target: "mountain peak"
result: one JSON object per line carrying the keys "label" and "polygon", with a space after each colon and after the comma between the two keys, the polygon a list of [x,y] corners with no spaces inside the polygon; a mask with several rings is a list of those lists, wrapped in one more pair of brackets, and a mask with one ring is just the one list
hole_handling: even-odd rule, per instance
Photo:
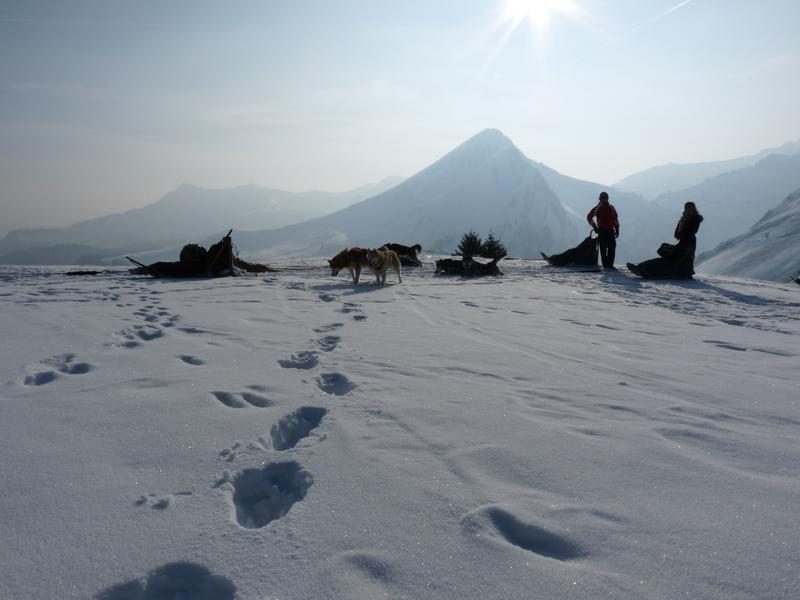
{"label": "mountain peak", "polygon": [[462,144],[462,147],[481,147],[481,149],[490,149],[499,150],[512,147],[515,148],[513,142],[498,129],[491,128],[487,128],[474,135]]}

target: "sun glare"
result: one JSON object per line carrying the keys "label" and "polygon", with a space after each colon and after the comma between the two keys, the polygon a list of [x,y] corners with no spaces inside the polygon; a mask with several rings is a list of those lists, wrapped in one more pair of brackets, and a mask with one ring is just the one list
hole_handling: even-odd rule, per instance
{"label": "sun glare", "polygon": [[527,20],[532,27],[541,32],[547,29],[554,15],[579,16],[582,12],[580,7],[573,0],[506,0],[502,15],[503,20],[512,22],[515,26]]}

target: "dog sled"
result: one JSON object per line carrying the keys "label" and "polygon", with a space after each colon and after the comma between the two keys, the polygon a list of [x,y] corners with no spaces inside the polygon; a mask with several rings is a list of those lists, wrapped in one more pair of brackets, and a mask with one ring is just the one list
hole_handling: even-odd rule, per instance
{"label": "dog sled", "polygon": [[547,261],[549,265],[558,267],[573,266],[582,266],[597,267],[598,263],[598,238],[594,237],[591,233],[577,246],[555,255],[548,255],[542,252],[543,259]]}
{"label": "dog sled", "polygon": [[662,243],[656,253],[660,256],[637,264],[627,263],[628,270],[633,274],[646,279],[692,279],[694,274],[694,248],[685,248],[674,244]]}
{"label": "dog sled", "polygon": [[126,256],[125,258],[138,267],[130,270],[131,274],[150,275],[157,278],[204,278],[226,277],[235,275],[237,270],[254,273],[261,273],[272,271],[267,265],[247,262],[235,256],[231,237],[232,228],[222,239],[207,250],[198,244],[187,244],[181,251],[179,261],[175,262],[168,262],[162,261],[146,265]]}

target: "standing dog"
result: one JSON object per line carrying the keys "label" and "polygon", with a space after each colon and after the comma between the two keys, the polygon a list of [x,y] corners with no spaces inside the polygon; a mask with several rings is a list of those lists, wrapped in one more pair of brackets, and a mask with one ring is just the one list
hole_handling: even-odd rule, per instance
{"label": "standing dog", "polygon": [[369,268],[376,274],[377,282],[381,286],[385,285],[387,271],[390,267],[396,272],[400,283],[402,283],[401,272],[401,265],[400,260],[396,252],[385,248],[368,250],[366,255]]}
{"label": "standing dog", "polygon": [[358,284],[359,279],[362,267],[369,266],[367,259],[368,250],[356,247],[351,248],[346,248],[340,252],[328,261],[331,269],[332,276],[337,276],[344,267],[350,272],[354,284]]}

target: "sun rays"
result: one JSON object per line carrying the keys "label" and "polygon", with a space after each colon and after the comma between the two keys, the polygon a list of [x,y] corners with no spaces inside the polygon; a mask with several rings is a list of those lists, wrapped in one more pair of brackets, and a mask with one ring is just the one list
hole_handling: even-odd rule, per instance
{"label": "sun rays", "polygon": [[539,33],[545,33],[554,17],[563,16],[574,18],[580,17],[584,12],[578,4],[572,0],[506,0],[500,14],[500,21],[515,29],[522,24],[526,22]]}

